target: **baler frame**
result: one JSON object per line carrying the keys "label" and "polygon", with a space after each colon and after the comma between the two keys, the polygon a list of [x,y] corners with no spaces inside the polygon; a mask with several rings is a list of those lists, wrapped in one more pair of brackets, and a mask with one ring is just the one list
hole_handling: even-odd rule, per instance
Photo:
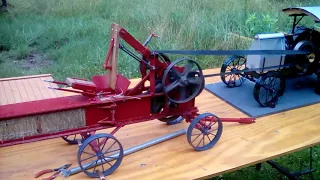
{"label": "baler frame", "polygon": [[[86,160],[83,156],[90,154],[98,160],[107,162],[105,158],[110,156],[105,156],[113,145],[117,143],[119,152],[117,157],[112,160],[116,160],[115,164],[105,170],[102,163],[102,173],[106,176],[112,174],[119,166],[123,157],[123,149],[121,144],[113,135],[122,127],[126,125],[157,119],[167,122],[174,120],[177,117],[182,116],[190,125],[187,132],[187,138],[190,145],[196,150],[200,151],[210,149],[217,143],[221,136],[222,132],[222,122],[254,123],[255,118],[219,118],[211,113],[199,114],[199,110],[195,105],[195,97],[199,95],[204,87],[204,79],[200,66],[194,61],[187,59],[180,59],[172,63],[167,61],[161,62],[158,58],[159,56],[166,57],[165,55],[152,52],[146,47],[147,43],[155,36],[150,30],[150,36],[143,45],[123,28],[116,24],[112,24],[111,31],[109,48],[103,68],[107,70],[107,75],[101,75],[93,76],[92,81],[80,78],[67,78],[66,82],[56,81],[48,81],[51,83],[72,87],[73,89],[59,87],[52,89],[77,93],[80,93],[77,95],[12,104],[0,106],[0,125],[7,126],[9,122],[17,122],[26,120],[22,118],[34,118],[34,121],[29,120],[31,125],[34,122],[37,127],[36,134],[16,138],[1,140],[0,147],[32,142],[42,140],[62,137],[69,143],[79,145],[78,158],[78,162],[84,173],[91,177],[100,177],[95,166],[92,172],[87,169],[82,167]],[[117,61],[118,47],[140,62],[141,81],[132,88],[129,88],[130,82],[127,78],[117,73]],[[66,127],[53,131],[47,131],[44,127],[44,119],[49,119],[52,124],[56,121],[48,118],[51,114],[66,113],[77,109],[83,113],[82,124],[71,128]],[[142,55],[142,59],[139,58],[118,42],[120,38],[126,42],[140,54]],[[188,94],[180,94],[176,91],[171,94],[168,92],[176,88],[191,90]],[[114,128],[111,133],[95,134],[96,130]],[[70,140],[68,136],[81,134],[82,138]],[[110,148],[106,150],[104,148],[106,143],[115,140]],[[199,143],[195,146],[194,141],[202,135],[203,135]],[[177,66],[177,64],[184,61],[189,62],[184,66]],[[191,64],[196,65],[197,70],[191,70]],[[75,122],[77,117],[71,117],[70,123]],[[87,153],[87,146],[93,152]],[[144,85],[147,81],[151,82],[149,86]],[[192,133],[198,129],[198,134]],[[214,135],[211,140],[208,135]],[[205,137],[210,141],[205,143]],[[212,127],[217,124],[217,128]],[[215,135],[212,131],[217,131]],[[192,139],[196,134],[196,139]],[[201,142],[204,146],[199,146]],[[156,109],[152,109],[155,105]]]}

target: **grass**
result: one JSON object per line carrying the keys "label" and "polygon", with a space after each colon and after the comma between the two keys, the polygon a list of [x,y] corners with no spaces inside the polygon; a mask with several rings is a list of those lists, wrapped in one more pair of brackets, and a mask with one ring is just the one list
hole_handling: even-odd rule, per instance
{"label": "grass", "polygon": [[[136,0],[126,1],[96,0],[92,1],[84,0],[7,0],[15,8],[10,8],[8,12],[0,14],[0,78],[45,73],[51,73],[55,79],[63,81],[67,76],[80,77],[89,79],[94,75],[106,73],[102,68],[107,51],[109,40],[109,31],[111,23],[117,23],[124,27],[140,42],[144,42],[148,34],[148,27],[152,28],[160,37],[151,41],[149,45],[150,50],[171,49],[247,49],[251,43],[228,33],[233,33],[252,38],[256,33],[271,33],[277,31],[289,32],[293,20],[280,11],[284,7],[295,6],[319,5],[319,0],[242,0],[204,0],[200,1],[184,0],[158,0],[140,1]],[[246,179],[272,179],[280,176],[278,172],[264,165],[261,172],[255,171],[253,166],[213,179],[238,179],[242,177]],[[118,71],[129,78],[139,77],[138,68],[138,63],[126,54],[119,52],[119,67]],[[302,151],[276,159],[294,169],[299,169],[302,165],[306,165],[308,158],[307,150]],[[203,69],[220,67],[226,56],[188,56],[199,62]],[[313,21],[308,18],[301,23],[310,26],[314,26]],[[317,162],[319,148],[315,147],[314,156]],[[182,56],[176,55],[169,55],[172,60]],[[319,169],[320,163],[316,162],[314,166]],[[317,172],[315,175],[320,176]]]}

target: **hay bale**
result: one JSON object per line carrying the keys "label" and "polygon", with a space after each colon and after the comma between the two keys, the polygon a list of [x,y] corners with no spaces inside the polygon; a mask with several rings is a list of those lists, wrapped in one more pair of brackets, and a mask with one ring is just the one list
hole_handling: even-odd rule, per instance
{"label": "hay bale", "polygon": [[85,116],[85,109],[76,109],[72,110],[62,111],[44,114],[24,117],[0,121],[0,141],[17,139],[18,138],[23,138],[28,136],[45,134],[48,133],[52,133],[74,128],[84,127],[86,123]]}

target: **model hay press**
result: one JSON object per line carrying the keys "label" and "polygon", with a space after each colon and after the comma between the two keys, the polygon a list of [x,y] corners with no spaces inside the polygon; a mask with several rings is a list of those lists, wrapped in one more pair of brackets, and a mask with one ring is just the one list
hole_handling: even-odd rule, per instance
{"label": "model hay press", "polygon": [[[110,44],[103,67],[108,71],[105,75],[92,76],[92,80],[68,77],[64,82],[50,81],[61,86],[53,90],[68,91],[79,94],[77,95],[12,104],[0,106],[0,147],[43,140],[60,137],[72,144],[79,144],[77,159],[80,167],[84,173],[91,177],[99,177],[98,170],[102,172],[104,176],[111,175],[119,166],[123,157],[123,146],[113,135],[121,128],[126,125],[157,119],[164,122],[170,122],[181,116],[190,124],[187,131],[187,140],[194,149],[199,151],[211,149],[220,139],[222,132],[222,122],[229,122],[250,123],[254,122],[254,118],[220,118],[211,113],[200,114],[195,104],[195,98],[202,92],[205,82],[202,71],[198,63],[193,60],[184,58],[171,62],[167,56],[151,52],[145,45],[155,36],[152,32],[146,42],[142,44],[123,28],[116,24],[111,25]],[[128,54],[140,63],[141,81],[132,88],[128,88],[132,82],[117,72],[117,58],[119,48]],[[139,57],[120,44],[121,38],[143,57]],[[114,128],[110,134],[106,133],[95,134],[96,130]],[[83,165],[90,161],[92,165],[90,170]],[[81,139],[76,139],[76,135],[81,135]]]}

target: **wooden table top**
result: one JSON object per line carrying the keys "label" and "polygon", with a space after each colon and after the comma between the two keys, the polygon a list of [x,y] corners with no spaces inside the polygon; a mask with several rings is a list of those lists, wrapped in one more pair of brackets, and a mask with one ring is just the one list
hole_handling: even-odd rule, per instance
{"label": "wooden table top", "polygon": [[[186,135],[182,135],[178,137],[156,145],[124,157],[122,163],[116,171],[105,179],[140,179],[204,179],[252,165],[314,145],[320,143],[320,104],[317,104],[305,107],[259,118],[254,124],[223,123],[224,127],[221,139],[212,149],[201,152],[196,151],[188,144]],[[77,159],[78,146],[65,144],[67,143],[60,138],[31,143],[0,148],[0,179],[34,179],[35,173],[46,168],[55,168],[68,163],[72,163],[72,167],[78,166]],[[122,144],[126,149],[161,136],[177,131],[183,128],[188,128],[189,124],[183,121],[182,123],[170,126],[157,120],[153,120],[146,122],[126,126],[118,131],[115,136]],[[196,98],[196,104],[201,112],[210,112],[215,114],[219,117],[248,117],[205,90]],[[81,172],[66,178],[70,180],[78,180],[93,179]],[[206,78],[206,84],[214,82],[220,81],[219,77]],[[205,70],[204,73],[214,73],[219,72],[218,68],[213,70]],[[56,179],[66,179],[61,174]],[[107,129],[100,132],[110,132],[111,130]],[[131,82],[136,83],[137,79]]]}

